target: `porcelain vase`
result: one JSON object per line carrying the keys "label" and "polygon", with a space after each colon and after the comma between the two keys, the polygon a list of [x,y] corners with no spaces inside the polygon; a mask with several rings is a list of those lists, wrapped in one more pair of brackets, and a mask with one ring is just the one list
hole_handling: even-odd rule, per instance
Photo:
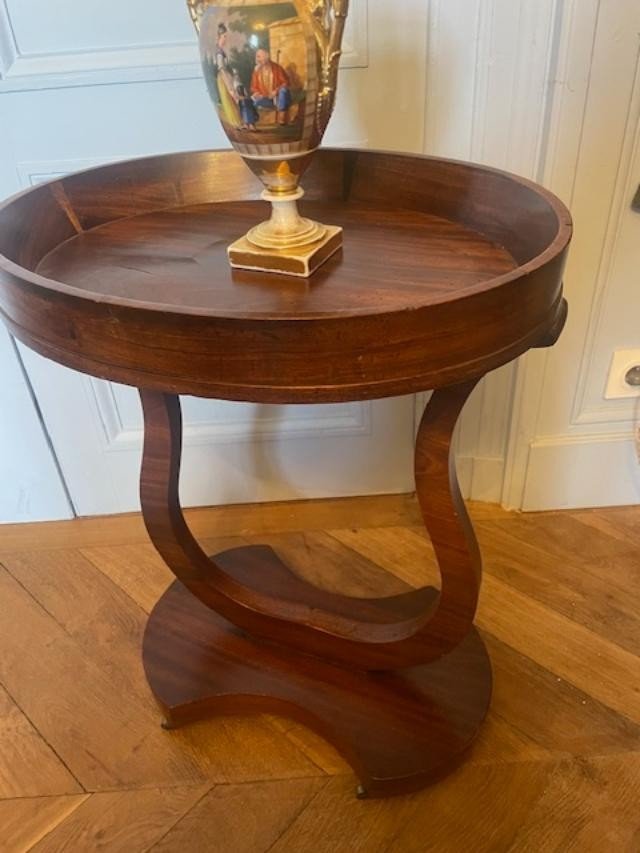
{"label": "porcelain vase", "polygon": [[257,225],[228,248],[231,266],[308,276],[342,246],[342,228],[315,222],[299,216],[297,202],[304,194],[299,181],[320,144],[332,112],[336,94],[339,59],[349,0],[186,0],[199,36],[201,58],[206,85],[228,139],[265,186],[262,197],[272,205],[271,219]]}

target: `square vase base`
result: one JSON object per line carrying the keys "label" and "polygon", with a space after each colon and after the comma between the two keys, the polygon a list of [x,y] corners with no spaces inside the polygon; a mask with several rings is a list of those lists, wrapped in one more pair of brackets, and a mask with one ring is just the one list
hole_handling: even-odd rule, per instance
{"label": "square vase base", "polygon": [[250,243],[246,237],[242,237],[229,246],[228,255],[232,267],[236,268],[278,273],[302,277],[308,277],[342,246],[343,228],[336,226],[326,226],[326,234],[323,239],[307,246],[297,247],[286,250],[276,250],[262,249]]}

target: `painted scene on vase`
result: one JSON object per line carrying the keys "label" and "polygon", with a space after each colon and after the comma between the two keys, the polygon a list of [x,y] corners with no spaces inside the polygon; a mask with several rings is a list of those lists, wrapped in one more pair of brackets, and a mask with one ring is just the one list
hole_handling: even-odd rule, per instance
{"label": "painted scene on vase", "polygon": [[302,138],[308,79],[308,44],[303,23],[292,3],[274,3],[233,7],[209,6],[203,17],[200,30],[201,56],[206,83],[226,132],[232,142],[251,144],[296,142]]}

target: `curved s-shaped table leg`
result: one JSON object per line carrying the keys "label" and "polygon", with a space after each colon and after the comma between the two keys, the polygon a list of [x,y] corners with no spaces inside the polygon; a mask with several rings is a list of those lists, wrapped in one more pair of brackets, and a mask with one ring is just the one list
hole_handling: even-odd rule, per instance
{"label": "curved s-shaped table leg", "polygon": [[480,562],[476,542],[459,493],[450,449],[454,425],[474,382],[435,392],[424,414],[417,438],[416,484],[425,524],[430,532],[442,574],[442,592],[427,588],[373,601],[330,594],[297,579],[269,548],[257,546],[234,549],[210,558],[203,552],[186,525],[178,498],[179,465],[182,440],[180,406],[176,396],[144,391],[145,437],[141,490],[144,518],[153,543],[179,580],[172,585],[152,611],[145,635],[143,660],[149,683],[170,728],[211,715],[264,711],[292,716],[330,741],[353,766],[367,794],[383,796],[418,789],[456,766],[473,740],[488,709],[492,684],[490,663],[483,643],[472,625],[480,582]]}
{"label": "curved s-shaped table leg", "polygon": [[252,634],[344,665],[367,670],[385,670],[425,663],[453,650],[471,630],[480,585],[480,560],[477,544],[459,492],[450,448],[455,423],[468,396],[476,381],[435,391],[425,411],[416,442],[416,485],[425,523],[432,538],[442,577],[441,594],[428,587],[377,601],[355,599],[323,592],[292,575],[271,549],[257,546],[237,549],[209,558],[188,530],[179,502],[178,489],[182,436],[180,405],[177,396],[148,391],[141,391],[145,417],[145,442],[141,481],[141,499],[144,518],[152,542],[180,581],[201,601],[234,624]]}

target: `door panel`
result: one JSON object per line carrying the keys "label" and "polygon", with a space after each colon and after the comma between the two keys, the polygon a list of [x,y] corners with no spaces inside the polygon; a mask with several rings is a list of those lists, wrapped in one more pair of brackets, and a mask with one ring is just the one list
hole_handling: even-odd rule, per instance
{"label": "door panel", "polygon": [[[183,472],[180,495],[185,506],[410,491],[413,487],[413,398],[335,405],[283,406],[212,401],[186,397],[182,399],[185,423]],[[87,515],[132,511],[138,507],[138,478],[142,439],[142,417],[136,389],[94,379],[62,367],[51,368],[46,360],[22,346],[21,351],[36,388],[51,434],[56,437],[56,452],[78,514]]]}
{"label": "door panel", "polygon": [[[0,166],[22,187],[103,162],[169,151],[228,147],[201,77],[195,40],[184,0],[159,0],[150,19],[149,7],[131,3],[65,0],[54,7],[43,0],[8,0],[6,9],[11,26],[0,37],[4,55],[3,106],[16,158]],[[410,397],[375,402],[316,406],[271,406],[184,399],[185,451],[181,489],[185,505],[408,491],[413,488],[414,399]],[[58,366],[21,347],[21,351],[76,512],[82,515],[129,511],[138,507],[138,477],[142,438],[141,414],[136,390],[96,380]],[[421,150],[424,119],[426,10],[420,0],[403,3],[392,14],[365,0],[352,0],[336,112],[326,142]],[[410,96],[394,85],[402,65],[415,82]]]}
{"label": "door panel", "polygon": [[[58,469],[14,344],[4,326],[0,322],[0,523],[21,522],[69,518],[72,514],[62,478]],[[16,160],[4,126],[0,136],[0,199],[17,190],[17,176],[5,167]],[[0,120],[3,115],[0,98]]]}
{"label": "door panel", "polygon": [[635,0],[590,0],[565,6],[562,38],[558,48],[558,65],[562,70],[551,110],[545,183],[567,203],[574,217],[575,232],[565,275],[565,291],[569,304],[569,321],[556,347],[529,355],[516,390],[517,405],[505,495],[507,504],[529,510],[632,504],[640,501],[640,468],[638,464],[638,397],[607,399],[605,393],[614,351],[639,348],[638,317],[638,271],[640,267],[640,218],[630,207],[640,179],[640,55],[638,49],[640,6]]}

